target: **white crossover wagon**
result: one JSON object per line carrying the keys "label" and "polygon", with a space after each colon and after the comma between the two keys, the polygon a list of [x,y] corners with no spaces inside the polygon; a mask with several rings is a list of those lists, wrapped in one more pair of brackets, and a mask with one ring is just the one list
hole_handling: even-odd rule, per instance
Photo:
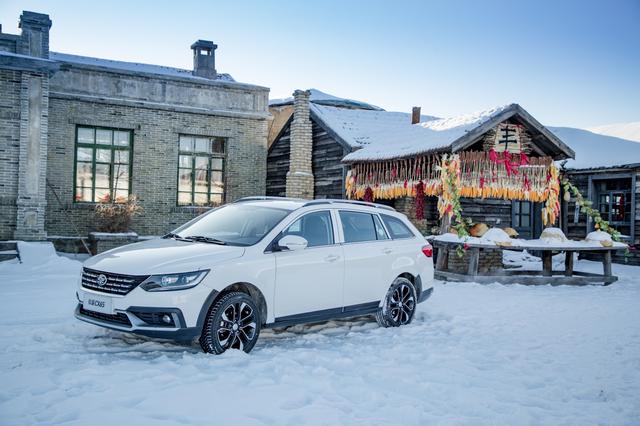
{"label": "white crossover wagon", "polygon": [[120,247],[88,259],[84,265],[77,293],[78,303],[75,314],[78,319],[104,327],[154,337],[190,341],[197,337],[204,351],[218,354],[230,349],[251,350],[257,341],[261,327],[277,327],[373,313],[383,328],[411,323],[418,304],[431,296],[433,276],[432,248],[405,216],[384,205],[343,200],[303,200],[269,197],[250,197],[209,211],[161,238]]}

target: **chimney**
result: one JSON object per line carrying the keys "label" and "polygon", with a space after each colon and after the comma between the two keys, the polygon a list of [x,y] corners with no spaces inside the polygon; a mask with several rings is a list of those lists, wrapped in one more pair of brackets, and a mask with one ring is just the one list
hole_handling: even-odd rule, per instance
{"label": "chimney", "polygon": [[309,104],[310,96],[310,91],[295,90],[294,95],[294,107],[293,118],[290,129],[290,159],[289,170],[286,176],[286,197],[314,199],[314,178],[312,170],[312,124],[310,118],[310,108]]}
{"label": "chimney", "polygon": [[421,107],[413,107],[412,109],[411,124],[416,124],[420,122],[421,116]]}
{"label": "chimney", "polygon": [[42,58],[49,59],[49,32],[52,22],[47,15],[28,11],[24,11],[20,17],[19,26],[21,29],[21,35],[19,52],[22,54]]}
{"label": "chimney", "polygon": [[193,75],[209,79],[217,79],[217,73],[215,67],[215,51],[218,46],[211,41],[205,40],[198,40],[190,46],[193,51]]}

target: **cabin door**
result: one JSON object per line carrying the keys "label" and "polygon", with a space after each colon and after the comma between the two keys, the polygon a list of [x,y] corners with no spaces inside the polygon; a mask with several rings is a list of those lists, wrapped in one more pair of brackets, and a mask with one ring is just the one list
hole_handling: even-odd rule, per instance
{"label": "cabin door", "polygon": [[512,201],[512,226],[519,234],[520,238],[527,239],[532,239],[539,238],[542,231],[542,220],[541,215],[542,207],[541,203],[535,203],[528,201]]}

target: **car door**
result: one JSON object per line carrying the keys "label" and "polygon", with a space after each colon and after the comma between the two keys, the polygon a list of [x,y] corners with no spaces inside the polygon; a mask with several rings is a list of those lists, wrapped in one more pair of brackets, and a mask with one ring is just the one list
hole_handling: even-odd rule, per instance
{"label": "car door", "polygon": [[332,309],[340,313],[342,306],[344,271],[344,263],[343,248],[336,242],[333,216],[330,210],[321,210],[307,213],[296,219],[283,231],[277,239],[287,235],[298,235],[309,241],[306,248],[293,251],[274,251],[276,262],[276,280],[274,310],[276,321],[281,321],[293,315],[300,315],[323,312],[330,315]]}
{"label": "car door", "polygon": [[344,210],[339,210],[340,225],[342,232],[345,267],[344,301],[345,309],[354,308],[367,303],[378,303],[384,290],[390,286],[389,276],[391,269],[390,254],[392,253],[391,242],[378,216],[368,212]]}

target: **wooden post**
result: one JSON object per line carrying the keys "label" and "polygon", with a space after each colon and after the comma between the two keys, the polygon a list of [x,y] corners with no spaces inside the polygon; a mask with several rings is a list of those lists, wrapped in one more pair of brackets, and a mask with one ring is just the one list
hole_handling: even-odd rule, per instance
{"label": "wooden post", "polygon": [[574,253],[573,251],[565,251],[565,276],[569,277],[573,275],[574,260],[573,262],[574,255],[573,257]]}
{"label": "wooden post", "polygon": [[543,276],[552,276],[552,252],[546,250],[542,252],[543,270]]}
{"label": "wooden post", "polygon": [[451,217],[447,214],[446,214],[441,218],[440,223],[440,234],[444,234],[449,232],[449,229],[451,225]]}
{"label": "wooden post", "polygon": [[612,255],[610,250],[608,250],[604,252],[603,261],[603,266],[604,274],[605,278],[610,278],[612,275]]}
{"label": "wooden post", "polygon": [[440,245],[438,248],[437,258],[436,265],[436,270],[439,271],[444,271],[448,270],[448,262],[449,248],[445,245]]}
{"label": "wooden post", "polygon": [[480,250],[478,247],[474,247],[467,250],[469,256],[468,275],[473,276],[477,276],[478,274],[479,256]]}

